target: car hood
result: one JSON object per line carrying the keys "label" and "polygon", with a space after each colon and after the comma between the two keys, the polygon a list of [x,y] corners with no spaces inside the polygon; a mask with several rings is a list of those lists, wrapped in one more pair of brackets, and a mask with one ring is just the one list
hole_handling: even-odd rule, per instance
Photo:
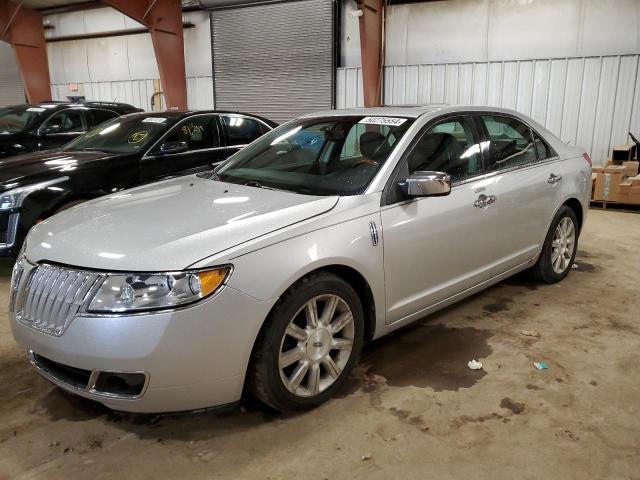
{"label": "car hood", "polygon": [[27,257],[31,262],[48,261],[88,268],[122,271],[162,271],[183,269],[203,258],[329,211],[336,205],[339,197],[318,197],[220,182],[192,175],[148,185],[93,200],[64,211],[33,227],[27,239]]}
{"label": "car hood", "polygon": [[60,176],[64,176],[66,172],[72,171],[79,165],[87,162],[107,159],[115,155],[96,151],[78,151],[74,152],[59,150],[49,150],[12,156],[0,159],[0,188],[9,183],[19,182],[27,176],[35,175],[42,176],[43,174],[50,175],[55,175],[59,172]]}

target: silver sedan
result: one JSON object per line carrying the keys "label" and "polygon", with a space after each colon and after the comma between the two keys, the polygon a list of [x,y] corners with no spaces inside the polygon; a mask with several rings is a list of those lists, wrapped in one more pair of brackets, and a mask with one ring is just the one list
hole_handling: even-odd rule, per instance
{"label": "silver sedan", "polygon": [[12,332],[41,374],[60,387],[118,410],[145,412],[188,410],[235,403],[245,390],[278,410],[302,410],[322,404],[341,388],[356,363],[363,343],[381,336],[528,268],[541,282],[558,282],[570,272],[590,196],[592,163],[584,150],[565,144],[533,120],[510,110],[435,105],[422,107],[362,109],[323,112],[296,119],[263,136],[214,171],[160,182],[107,196],[69,209],[33,227],[13,271],[11,306]]}

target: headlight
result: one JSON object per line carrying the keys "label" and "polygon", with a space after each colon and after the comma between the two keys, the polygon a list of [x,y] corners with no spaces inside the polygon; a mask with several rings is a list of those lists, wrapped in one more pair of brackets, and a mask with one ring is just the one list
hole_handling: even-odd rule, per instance
{"label": "headlight", "polygon": [[43,189],[66,180],[68,179],[68,176],[47,181],[15,188],[0,194],[0,210],[6,210],[21,206],[25,198],[31,193],[37,190]]}
{"label": "headlight", "polygon": [[211,295],[223,286],[231,271],[231,267],[219,267],[219,268],[190,272],[113,274],[107,276],[89,304],[88,311],[96,313],[115,312],[133,312],[177,307],[193,303]]}

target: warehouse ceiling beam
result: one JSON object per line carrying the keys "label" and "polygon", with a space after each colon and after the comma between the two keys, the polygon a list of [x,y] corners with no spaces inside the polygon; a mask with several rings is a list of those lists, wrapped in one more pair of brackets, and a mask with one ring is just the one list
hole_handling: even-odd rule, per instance
{"label": "warehouse ceiling beam", "polygon": [[142,0],[138,1],[124,0],[104,0],[106,4],[135,20],[149,29],[151,36],[163,91],[168,109],[187,110],[186,78],[181,0]]}
{"label": "warehouse ceiling beam", "polygon": [[361,50],[364,102],[366,107],[382,105],[382,81],[384,54],[383,30],[384,26],[384,5],[383,0],[355,0],[359,10],[359,27]]}
{"label": "warehouse ceiling beam", "polygon": [[12,45],[28,100],[30,103],[51,100],[50,79],[42,16],[40,13],[23,6],[21,2],[16,2],[9,0],[0,0],[0,40],[7,42]]}

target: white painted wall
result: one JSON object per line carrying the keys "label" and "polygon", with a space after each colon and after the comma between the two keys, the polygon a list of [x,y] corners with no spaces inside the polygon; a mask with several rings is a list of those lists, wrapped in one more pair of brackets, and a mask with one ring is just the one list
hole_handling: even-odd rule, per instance
{"label": "white painted wall", "polygon": [[[445,0],[441,1],[388,6],[385,30],[386,54],[385,65],[402,65],[477,62],[633,54],[640,52],[640,0]],[[354,0],[343,0],[342,5],[341,66],[348,67],[360,66],[358,27],[357,18],[348,14],[357,9]]]}
{"label": "white painted wall", "polygon": [[[47,43],[51,77],[53,99],[66,99],[66,95],[82,95],[91,100],[123,101],[146,109],[150,109],[150,99],[153,92],[153,80],[160,79],[150,35],[146,33],[131,35]],[[188,103],[190,108],[213,108],[213,98],[209,15],[205,12],[190,12],[183,15],[184,21],[193,23],[195,28],[184,29]],[[141,28],[141,25],[109,7],[47,16],[44,21],[55,28],[47,31],[47,37],[56,37]],[[78,91],[74,92],[69,89],[70,84],[78,84]]]}

